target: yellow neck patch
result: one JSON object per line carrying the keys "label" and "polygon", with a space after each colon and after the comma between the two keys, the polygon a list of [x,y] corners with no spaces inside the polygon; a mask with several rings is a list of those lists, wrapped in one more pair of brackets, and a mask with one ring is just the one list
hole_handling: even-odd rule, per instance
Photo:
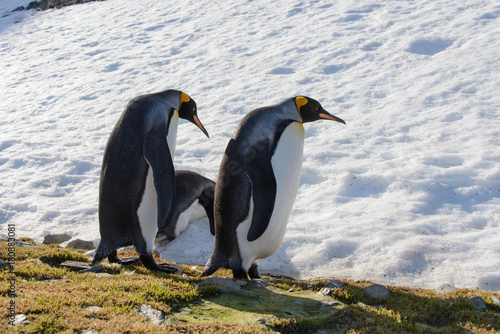
{"label": "yellow neck patch", "polygon": [[301,118],[303,118],[302,117],[301,113],[300,108],[308,103],[308,101],[305,97],[301,96],[300,96],[296,98],[295,101],[297,108],[298,111]]}
{"label": "yellow neck patch", "polygon": [[181,102],[180,100],[181,104],[180,102],[181,106],[183,102],[188,102],[190,101],[190,97],[186,94],[187,93],[181,92]]}

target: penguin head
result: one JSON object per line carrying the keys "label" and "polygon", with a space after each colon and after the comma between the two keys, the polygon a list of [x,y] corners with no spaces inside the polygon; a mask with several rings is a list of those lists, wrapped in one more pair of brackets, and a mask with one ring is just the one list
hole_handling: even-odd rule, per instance
{"label": "penguin head", "polygon": [[200,121],[197,115],[197,107],[196,102],[192,99],[185,93],[181,91],[181,101],[180,106],[178,111],[179,117],[187,120],[191,122],[197,126],[208,138],[210,136]]}
{"label": "penguin head", "polygon": [[295,102],[299,113],[302,119],[303,123],[315,121],[320,119],[324,119],[336,121],[345,124],[345,121],[335,116],[330,114],[330,113],[323,109],[319,102],[311,98],[302,96],[297,96],[299,97],[295,97]]}

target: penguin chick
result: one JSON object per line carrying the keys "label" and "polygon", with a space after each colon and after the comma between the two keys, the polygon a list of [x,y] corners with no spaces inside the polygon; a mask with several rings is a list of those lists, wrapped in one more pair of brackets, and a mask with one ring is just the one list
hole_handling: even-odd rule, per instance
{"label": "penguin chick", "polygon": [[214,236],[213,202],[214,196],[215,182],[195,172],[184,170],[179,170],[175,172],[175,203],[173,216],[171,221],[165,229],[158,231],[155,242],[159,244],[166,243],[173,240],[186,230],[190,222],[200,219],[206,216],[209,220],[210,230]]}

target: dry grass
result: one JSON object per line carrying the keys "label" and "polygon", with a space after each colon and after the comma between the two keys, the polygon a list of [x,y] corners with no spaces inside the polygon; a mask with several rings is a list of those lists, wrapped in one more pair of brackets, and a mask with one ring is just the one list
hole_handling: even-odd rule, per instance
{"label": "dry grass", "polygon": [[[59,266],[64,260],[87,261],[82,251],[61,248],[57,246],[38,245],[31,247],[17,247],[14,267],[16,298],[9,297],[9,280],[12,275],[9,269],[0,270],[0,300],[2,305],[8,305],[14,299],[17,314],[27,314],[29,324],[14,327],[20,333],[77,333],[81,331],[94,329],[102,333],[254,333],[274,331],[285,333],[313,333],[323,331],[330,333],[486,333],[500,333],[500,306],[493,301],[492,297],[500,298],[499,293],[463,289],[447,294],[438,294],[431,290],[390,287],[391,297],[383,302],[372,299],[362,291],[369,283],[344,280],[345,288],[334,290],[332,297],[325,297],[340,304],[327,310],[313,303],[320,303],[317,292],[326,284],[325,280],[297,281],[287,278],[274,278],[271,288],[258,290],[258,299],[254,300],[230,294],[219,294],[214,287],[197,287],[199,271],[183,265],[184,275],[170,275],[151,272],[140,265],[107,267],[105,271],[112,276],[103,277],[92,273],[80,274]],[[167,319],[162,326],[153,325],[137,311],[143,303],[165,312]],[[301,315],[298,311],[292,315],[283,314],[283,308],[289,307],[297,300],[303,300],[304,308],[311,315]],[[3,306],[0,310],[0,332],[13,332],[13,327],[8,324],[9,310]],[[474,310],[469,298],[473,296],[481,296],[486,302],[488,310],[481,312]],[[178,310],[183,307],[193,308],[193,315],[180,316]],[[7,244],[3,241],[0,250],[0,258],[7,259]],[[267,318],[267,326],[256,324],[255,319],[258,315]],[[219,276],[230,277],[230,271],[220,270]],[[97,311],[86,310],[89,305],[102,308]],[[209,319],[197,316],[202,312],[212,315]],[[119,256],[134,256],[133,252]],[[254,319],[245,322],[245,317]],[[292,288],[294,292],[286,292]]]}

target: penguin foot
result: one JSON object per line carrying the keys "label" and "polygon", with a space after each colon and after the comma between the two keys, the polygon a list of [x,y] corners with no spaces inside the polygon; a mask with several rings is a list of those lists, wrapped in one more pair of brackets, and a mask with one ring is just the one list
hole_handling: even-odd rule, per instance
{"label": "penguin foot", "polygon": [[249,270],[248,273],[251,279],[260,278],[261,278],[259,273],[257,265],[252,265]]}
{"label": "penguin foot", "polygon": [[233,279],[248,279],[248,277],[246,271],[242,269],[234,269],[232,270],[233,274]]}
{"label": "penguin foot", "polygon": [[164,263],[157,264],[154,260],[152,256],[153,255],[140,255],[140,259],[143,265],[147,268],[154,271],[158,271],[166,273],[175,273],[179,270],[174,267],[172,267]]}

